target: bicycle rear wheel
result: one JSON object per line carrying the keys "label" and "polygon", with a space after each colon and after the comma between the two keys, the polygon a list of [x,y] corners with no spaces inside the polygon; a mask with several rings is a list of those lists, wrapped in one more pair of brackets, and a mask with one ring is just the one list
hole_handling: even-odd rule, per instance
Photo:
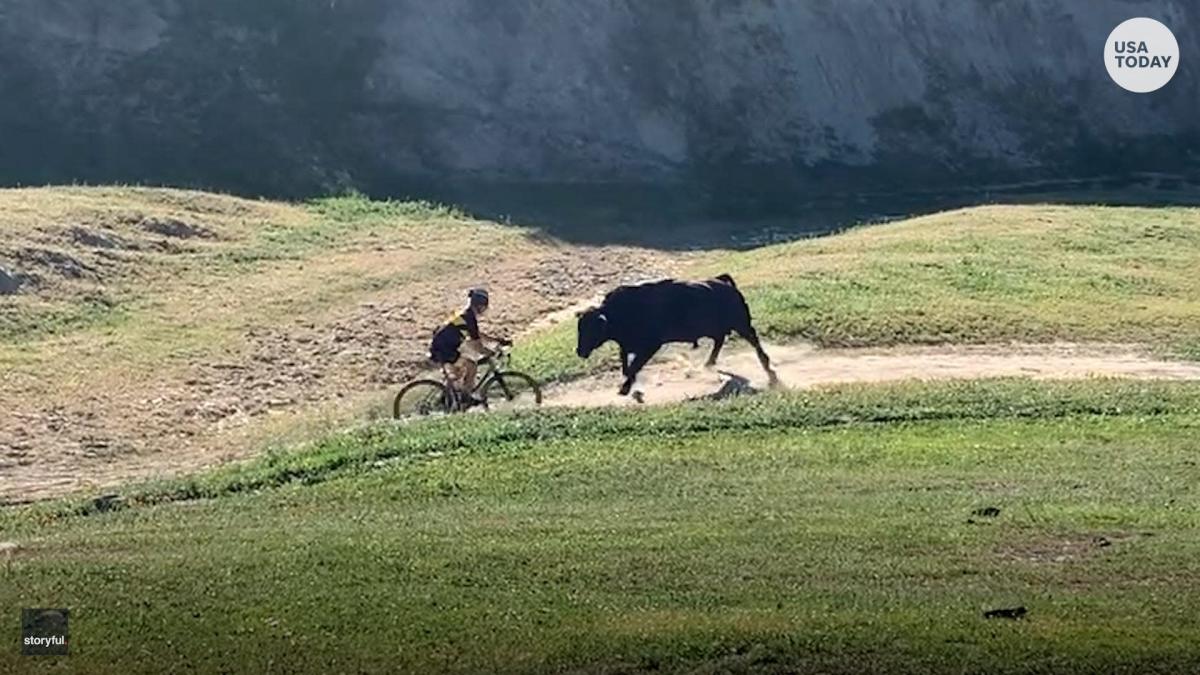
{"label": "bicycle rear wheel", "polygon": [[454,408],[453,395],[444,384],[433,380],[416,380],[404,386],[394,399],[393,408],[394,419],[452,412]]}
{"label": "bicycle rear wheel", "polygon": [[542,401],[542,394],[540,386],[534,378],[519,372],[511,371],[507,371],[494,374],[482,391],[482,396],[489,410],[508,410],[538,407]]}

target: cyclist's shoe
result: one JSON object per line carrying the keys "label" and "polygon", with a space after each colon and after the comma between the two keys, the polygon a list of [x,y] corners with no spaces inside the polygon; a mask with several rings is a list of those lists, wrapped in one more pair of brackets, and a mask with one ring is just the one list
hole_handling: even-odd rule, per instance
{"label": "cyclist's shoe", "polygon": [[461,398],[461,405],[463,410],[466,410],[475,407],[484,405],[485,402],[479,397],[469,394],[464,394]]}
{"label": "cyclist's shoe", "polygon": [[510,339],[503,339],[498,341],[501,346],[506,347],[512,347],[514,342]]}

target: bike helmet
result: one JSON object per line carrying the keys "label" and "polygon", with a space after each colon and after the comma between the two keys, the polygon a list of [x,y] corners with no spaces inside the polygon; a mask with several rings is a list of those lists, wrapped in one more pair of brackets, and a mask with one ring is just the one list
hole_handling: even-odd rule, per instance
{"label": "bike helmet", "polygon": [[487,290],[480,288],[470,289],[468,295],[468,299],[471,304],[486,306],[489,304],[489,296]]}

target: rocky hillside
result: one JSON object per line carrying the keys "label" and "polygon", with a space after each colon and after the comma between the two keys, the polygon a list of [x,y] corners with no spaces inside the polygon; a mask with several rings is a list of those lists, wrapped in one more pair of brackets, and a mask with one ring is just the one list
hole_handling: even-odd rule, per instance
{"label": "rocky hillside", "polygon": [[1198,168],[1199,43],[1181,37],[1181,69],[1169,87],[1150,95],[1130,95],[1110,82],[1102,61],[1103,43],[1114,26],[1130,16],[1155,16],[1178,31],[1200,22],[1200,10],[1186,0],[805,0],[692,0],[681,2],[482,0],[3,0],[0,4],[0,135],[0,183],[146,181],[295,196],[352,186],[378,193],[458,197],[486,185],[608,184],[688,187],[712,206],[772,207],[801,194],[898,190],[1143,171],[1182,173]]}

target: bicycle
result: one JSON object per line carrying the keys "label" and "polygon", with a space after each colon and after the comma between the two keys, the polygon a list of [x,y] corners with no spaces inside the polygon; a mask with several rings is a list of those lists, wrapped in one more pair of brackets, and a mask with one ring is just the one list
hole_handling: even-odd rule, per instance
{"label": "bicycle", "polygon": [[[479,360],[477,365],[486,366],[486,370],[477,378],[475,386],[470,393],[480,400],[479,406],[485,410],[498,410],[517,409],[540,406],[542,399],[541,387],[534,378],[526,374],[508,369],[511,356],[506,347],[501,344],[492,356]],[[442,382],[431,379],[417,379],[406,384],[395,397],[393,405],[393,415],[395,419],[441,413],[446,414],[464,412],[475,405],[454,386],[447,366],[442,364]]]}

